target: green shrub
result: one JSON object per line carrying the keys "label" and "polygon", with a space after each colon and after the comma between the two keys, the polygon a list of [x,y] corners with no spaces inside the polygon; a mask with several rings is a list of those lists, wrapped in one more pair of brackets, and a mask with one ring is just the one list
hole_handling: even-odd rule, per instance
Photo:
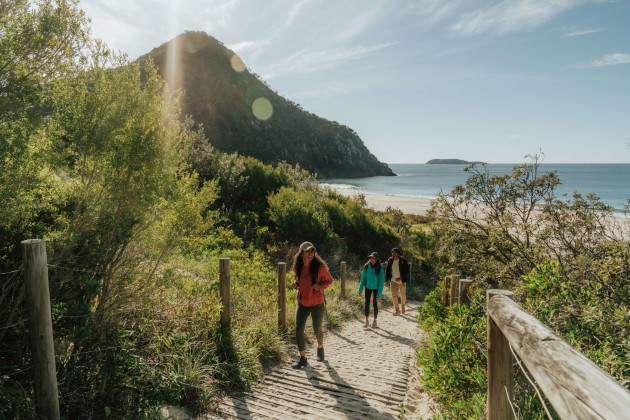
{"label": "green shrub", "polygon": [[440,289],[438,288],[427,297],[428,303],[423,306],[420,312],[425,327],[432,324],[429,341],[418,351],[418,361],[423,370],[423,382],[426,388],[453,418],[481,418],[485,416],[486,369],[487,358],[485,350],[486,344],[484,294],[482,290],[473,293],[471,305],[456,305],[446,308],[441,305]]}

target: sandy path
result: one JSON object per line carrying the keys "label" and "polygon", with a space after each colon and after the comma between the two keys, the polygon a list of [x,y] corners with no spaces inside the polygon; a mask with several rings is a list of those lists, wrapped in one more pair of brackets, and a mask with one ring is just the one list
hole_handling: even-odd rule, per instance
{"label": "sandy path", "polygon": [[293,369],[287,363],[266,375],[264,382],[251,392],[231,396],[220,402],[216,413],[210,414],[204,418],[228,418],[251,419],[259,418],[286,419],[326,419],[367,418],[372,419],[431,418],[431,403],[420,387],[415,360],[415,352],[421,332],[415,319],[418,303],[411,303],[408,307],[406,316],[394,316],[389,306],[380,311],[378,328],[364,328],[361,320],[348,321],[340,331],[328,331],[325,338],[326,360],[320,363],[316,357],[316,348],[313,342],[308,347],[308,366],[300,370]]}

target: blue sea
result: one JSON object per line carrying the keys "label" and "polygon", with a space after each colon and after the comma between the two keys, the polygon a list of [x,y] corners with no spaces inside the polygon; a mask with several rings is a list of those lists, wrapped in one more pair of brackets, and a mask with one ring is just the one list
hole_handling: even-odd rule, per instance
{"label": "blue sea", "polygon": [[[391,177],[382,176],[365,178],[343,179],[331,179],[321,180],[321,185],[328,185],[336,189],[354,190],[358,193],[371,194],[384,194],[396,196],[428,198],[434,198],[441,192],[447,193],[456,185],[465,183],[469,175],[463,170],[467,165],[459,164],[387,164],[399,176]],[[539,173],[547,173],[553,170],[557,171],[561,183],[556,190],[557,197],[562,198],[563,193],[570,197],[576,190],[584,196],[589,193],[595,193],[603,203],[611,206],[618,213],[622,211],[630,196],[630,164],[540,164]],[[511,173],[515,164],[488,164],[487,168],[491,174],[506,174]]]}

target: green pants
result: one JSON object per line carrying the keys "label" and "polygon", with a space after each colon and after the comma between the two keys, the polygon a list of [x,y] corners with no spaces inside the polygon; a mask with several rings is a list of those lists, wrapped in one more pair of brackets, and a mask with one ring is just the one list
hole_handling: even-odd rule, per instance
{"label": "green pants", "polygon": [[299,304],[298,305],[296,315],[296,339],[299,352],[306,350],[305,334],[304,332],[307,319],[310,313],[311,314],[313,326],[317,341],[319,345],[323,345],[323,327],[322,327],[325,308],[325,304],[321,304],[311,307],[305,307]]}

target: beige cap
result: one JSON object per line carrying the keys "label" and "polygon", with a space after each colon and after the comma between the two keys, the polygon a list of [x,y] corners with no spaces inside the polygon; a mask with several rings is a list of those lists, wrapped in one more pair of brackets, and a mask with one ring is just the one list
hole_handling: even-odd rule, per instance
{"label": "beige cap", "polygon": [[313,249],[315,250],[316,249],[312,243],[310,242],[304,242],[299,246],[299,250],[302,251],[306,251],[312,248]]}

